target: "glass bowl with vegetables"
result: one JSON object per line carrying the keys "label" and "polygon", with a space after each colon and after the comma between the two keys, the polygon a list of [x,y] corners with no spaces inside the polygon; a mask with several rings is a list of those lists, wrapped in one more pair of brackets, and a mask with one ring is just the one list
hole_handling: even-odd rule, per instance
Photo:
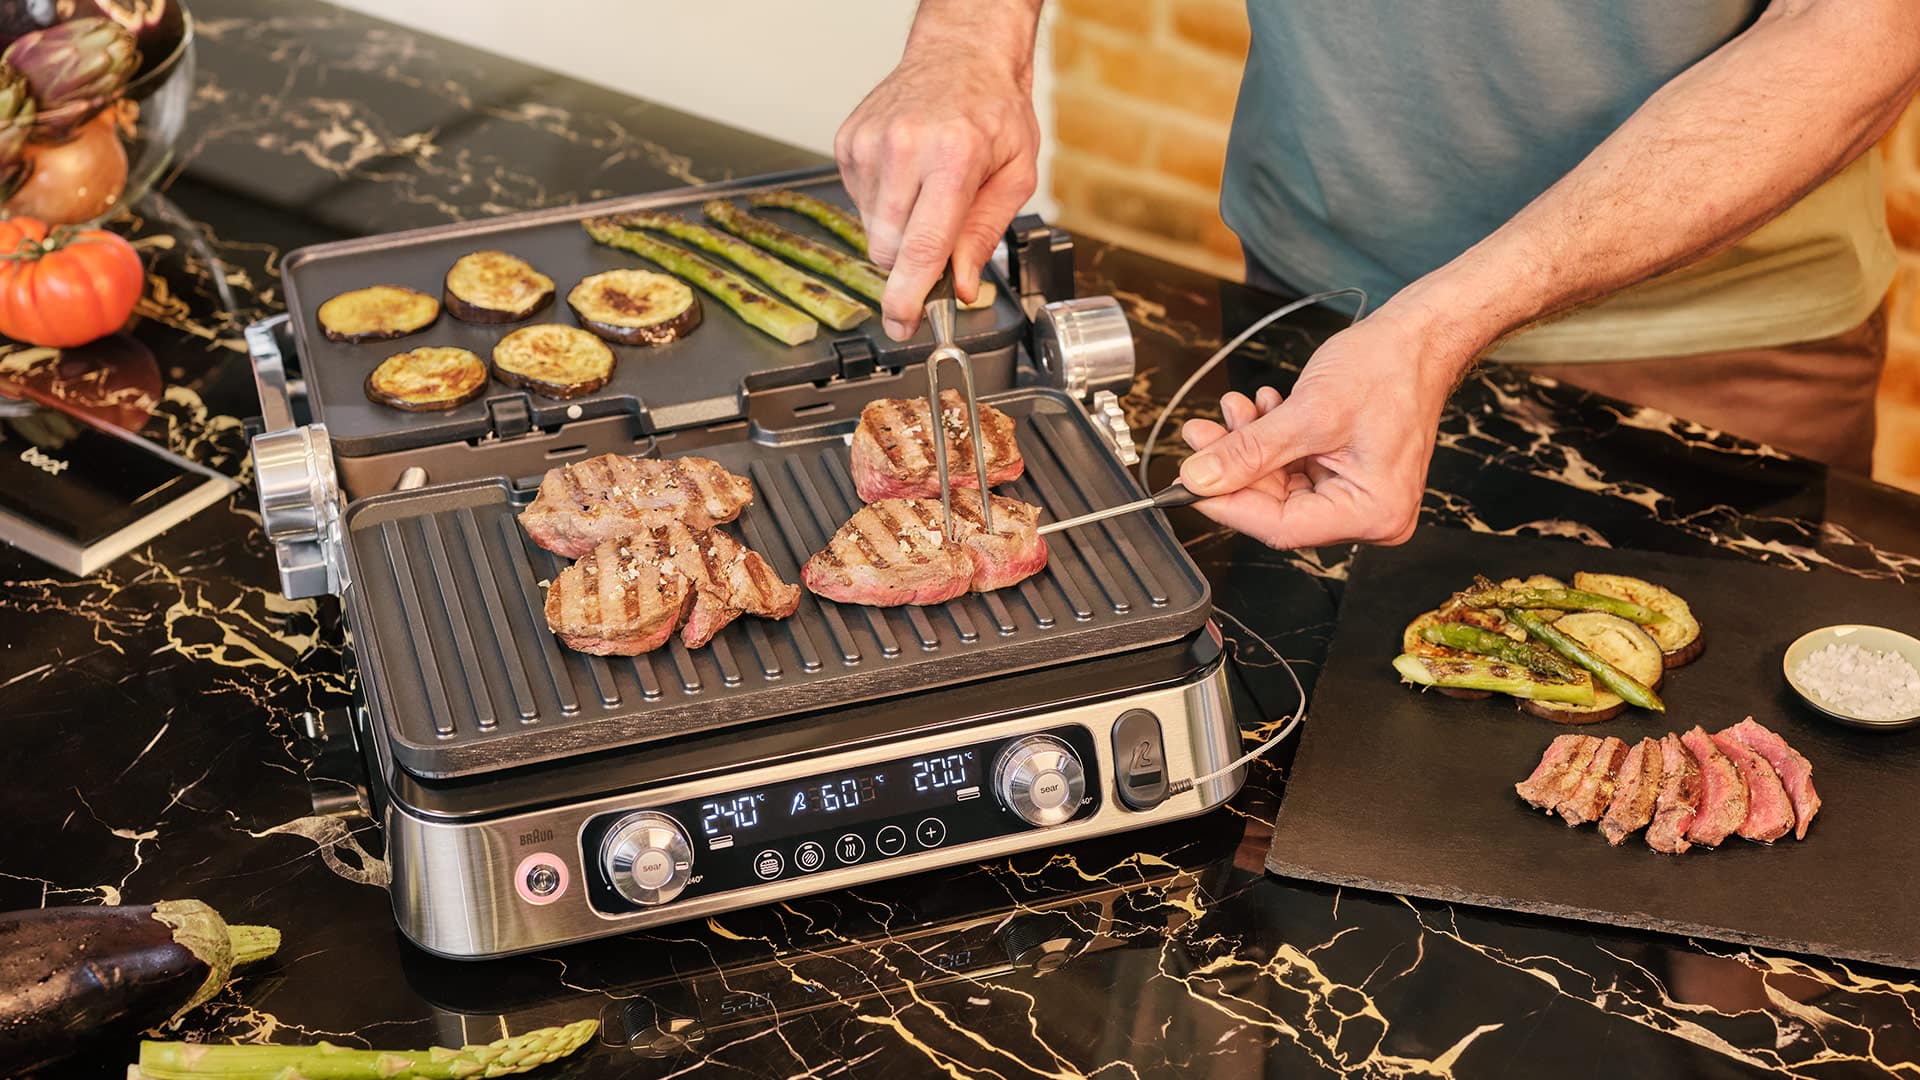
{"label": "glass bowl with vegetables", "polygon": [[169,166],[189,108],[194,80],[192,17],[178,0],[37,0],[0,6],[0,217],[28,217],[54,225],[95,225],[145,194]]}

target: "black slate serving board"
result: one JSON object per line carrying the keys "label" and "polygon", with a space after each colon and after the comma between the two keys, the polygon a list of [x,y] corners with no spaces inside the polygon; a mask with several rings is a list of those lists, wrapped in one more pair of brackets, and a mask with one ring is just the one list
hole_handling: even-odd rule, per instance
{"label": "black slate serving board", "polygon": [[[1279,814],[1266,868],[1283,876],[1920,969],[1920,731],[1880,733],[1847,729],[1820,718],[1787,688],[1781,669],[1783,651],[1802,632],[1832,623],[1864,622],[1920,631],[1920,588],[1844,575],[1429,528],[1401,548],[1364,550],[1356,557],[1329,653]],[[1667,673],[1665,717],[1638,710],[1579,731],[1629,740],[1701,724],[1711,732],[1753,714],[1809,757],[1824,805],[1804,841],[1763,845],[1737,840],[1675,858],[1651,852],[1638,836],[1613,849],[1592,826],[1573,829],[1524,805],[1513,792],[1554,736],[1571,729],[1521,713],[1507,700],[1461,701],[1404,686],[1390,666],[1405,624],[1481,572],[1493,577],[1546,573],[1566,578],[1577,570],[1633,574],[1667,585],[1687,598],[1705,626],[1706,651],[1696,663]]]}

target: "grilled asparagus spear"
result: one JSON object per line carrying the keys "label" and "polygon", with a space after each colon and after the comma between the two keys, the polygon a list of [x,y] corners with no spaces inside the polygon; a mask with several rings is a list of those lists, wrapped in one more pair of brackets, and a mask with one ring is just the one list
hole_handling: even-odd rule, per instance
{"label": "grilled asparagus spear", "polygon": [[1583,676],[1575,682],[1543,677],[1518,666],[1494,659],[1421,657],[1403,653],[1392,664],[1406,682],[1437,688],[1490,691],[1528,699],[1559,702],[1575,705],[1591,705],[1594,699],[1593,680]]}
{"label": "grilled asparagus spear", "polygon": [[811,317],[770,295],[739,274],[723,268],[697,254],[602,217],[583,221],[583,228],[596,242],[640,255],[714,296],[748,323],[790,346],[814,339],[819,326]]}
{"label": "grilled asparagus spear", "polygon": [[494,1077],[519,1074],[572,1054],[595,1035],[599,1022],[589,1019],[558,1027],[540,1029],[483,1045],[411,1051],[358,1050],[322,1043],[315,1046],[246,1045],[145,1041],[141,1045],[137,1075],[146,1080],[187,1080],[298,1077],[308,1080],[440,1080],[444,1078]]}
{"label": "grilled asparagus spear", "polygon": [[886,273],[864,259],[853,256],[754,216],[723,200],[711,200],[704,204],[703,210],[708,218],[726,230],[767,250],[844,284],[860,295],[877,302],[881,299],[886,283]]}
{"label": "grilled asparagus spear", "polygon": [[1582,670],[1551,651],[1536,644],[1523,644],[1503,635],[1474,626],[1456,623],[1441,623],[1423,627],[1420,632],[1422,639],[1433,644],[1477,654],[1524,667],[1536,673],[1567,681],[1579,678]]}
{"label": "grilled asparagus spear", "polygon": [[1652,689],[1608,662],[1593,650],[1527,610],[1511,609],[1506,611],[1507,617],[1526,630],[1529,635],[1588,670],[1597,680],[1622,699],[1633,705],[1664,713],[1664,703]]}
{"label": "grilled asparagus spear", "polygon": [[810,219],[835,234],[864,258],[868,252],[868,237],[861,222],[840,208],[813,196],[789,190],[755,193],[747,197],[748,203],[757,208],[777,208],[796,212]]}
{"label": "grilled asparagus spear", "polygon": [[723,257],[756,276],[807,313],[836,330],[849,330],[871,316],[871,310],[848,295],[801,271],[743,240],[665,213],[631,213],[614,216],[611,220],[625,227],[658,231],[697,248]]}
{"label": "grilled asparagus spear", "polygon": [[1647,607],[1611,596],[1569,588],[1501,588],[1484,581],[1471,591],[1461,594],[1460,599],[1466,606],[1481,609],[1491,608],[1512,609],[1548,609],[1568,611],[1599,611],[1618,616],[1642,625],[1648,625],[1666,622],[1666,616]]}

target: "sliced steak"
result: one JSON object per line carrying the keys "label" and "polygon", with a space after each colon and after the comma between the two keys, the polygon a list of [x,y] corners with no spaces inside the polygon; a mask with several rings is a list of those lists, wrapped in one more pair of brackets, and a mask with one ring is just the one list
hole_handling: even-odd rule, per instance
{"label": "sliced steak", "polygon": [[607,454],[548,471],[535,498],[521,514],[518,521],[537,545],[569,558],[579,558],[604,541],[637,531],[662,520],[676,520],[693,529],[704,529],[735,519],[752,500],[752,483],[706,458],[653,459]]}
{"label": "sliced steak", "polygon": [[1794,828],[1794,811],[1779,777],[1763,757],[1726,731],[1712,735],[1713,744],[1733,762],[1746,786],[1749,798],[1746,816],[1736,831],[1742,838],[1768,843],[1786,835]]}
{"label": "sliced steak", "polygon": [[[929,402],[923,397],[911,399],[878,399],[865,405],[851,443],[851,470],[860,498],[870,503],[889,498],[939,496],[938,478]],[[1019,477],[1025,469],[1012,418],[988,404],[978,406],[982,445],[985,449],[989,485],[998,485]],[[956,390],[942,392],[942,426],[947,438],[950,487],[977,488],[971,436],[965,417],[964,400]]]}
{"label": "sliced steak", "polygon": [[1552,741],[1534,770],[1525,780],[1516,784],[1515,789],[1521,798],[1536,808],[1550,812],[1558,800],[1558,792],[1562,778],[1582,742],[1592,737],[1576,734],[1562,734]]}
{"label": "sliced steak", "polygon": [[1695,726],[1679,738],[1698,763],[1702,779],[1702,793],[1700,808],[1687,832],[1688,841],[1710,847],[1716,846],[1738,830],[1747,817],[1750,802],[1747,787],[1736,766],[1714,743],[1712,739],[1702,728]]}
{"label": "sliced steak", "polygon": [[663,646],[689,614],[697,594],[691,580],[668,564],[664,566],[650,554],[615,538],[594,549],[558,575],[549,586],[544,610],[550,629],[570,648],[597,655],[637,655]]}
{"label": "sliced steak", "polygon": [[1633,833],[1647,826],[1651,822],[1661,787],[1662,771],[1661,741],[1649,738],[1642,740],[1629,750],[1620,767],[1612,801],[1598,827],[1611,844],[1617,846]]}
{"label": "sliced steak", "polygon": [[1698,764],[1677,735],[1669,733],[1660,742],[1662,776],[1653,819],[1646,833],[1648,845],[1656,851],[1680,855],[1689,849],[1687,834],[1700,808],[1702,781]]}
{"label": "sliced steak", "polygon": [[680,636],[688,648],[702,647],[743,612],[766,618],[785,619],[797,609],[800,587],[784,582],[761,555],[718,529],[694,530],[676,520],[654,524],[620,541],[640,558],[683,575],[693,584],[697,596]]}
{"label": "sliced steak", "polygon": [[1628,751],[1626,744],[1618,738],[1609,736],[1600,740],[1589,763],[1571,793],[1556,805],[1555,810],[1570,827],[1600,820],[1613,796],[1617,772]]}
{"label": "sliced steak", "polygon": [[802,581],[815,593],[838,602],[881,606],[942,604],[971,590],[984,591],[1009,586],[1046,566],[1046,545],[1037,532],[1038,507],[994,495],[995,532],[985,532],[977,492],[961,490],[951,493],[958,534],[955,541],[946,541],[939,499],[883,499],[861,509],[802,567]]}
{"label": "sliced steak", "polygon": [[1804,839],[1808,826],[1821,807],[1821,800],[1811,779],[1812,768],[1808,760],[1777,734],[1757,722],[1752,717],[1748,717],[1715,736],[1716,741],[1723,735],[1729,735],[1764,758],[1778,776],[1791,802],[1796,822],[1795,833],[1796,839]]}

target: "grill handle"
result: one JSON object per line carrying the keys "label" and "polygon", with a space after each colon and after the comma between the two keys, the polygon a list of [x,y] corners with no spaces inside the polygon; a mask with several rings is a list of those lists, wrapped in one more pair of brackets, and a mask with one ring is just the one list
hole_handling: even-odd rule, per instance
{"label": "grill handle", "polygon": [[254,474],[264,533],[273,544],[284,596],[295,599],[343,593],[349,583],[341,521],[342,503],[329,440],[323,423],[296,424],[290,383],[276,332],[289,320],[284,313],[249,325],[244,333],[260,403],[263,430],[251,440]]}

